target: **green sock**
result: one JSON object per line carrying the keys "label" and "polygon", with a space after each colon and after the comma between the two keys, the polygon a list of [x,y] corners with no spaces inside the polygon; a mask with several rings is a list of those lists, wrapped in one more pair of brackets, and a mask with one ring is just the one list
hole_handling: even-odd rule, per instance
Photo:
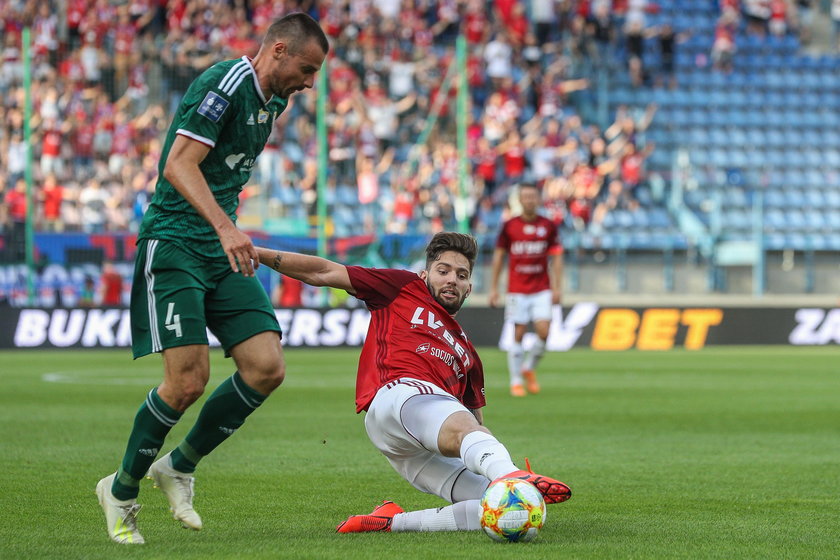
{"label": "green sock", "polygon": [[134,499],[138,496],[140,482],[157,456],[167,434],[178,421],[182,414],[169,406],[157,395],[157,388],[153,388],[136,414],[133,428],[129,438],[125,454],[120,468],[112,485],[112,493],[117,499],[122,500]]}
{"label": "green sock", "polygon": [[175,470],[186,473],[194,473],[197,463],[231,435],[243,424],[245,420],[267,397],[246,385],[238,371],[222,383],[210,396],[201,410],[195,425],[183,441],[171,454],[172,465]]}

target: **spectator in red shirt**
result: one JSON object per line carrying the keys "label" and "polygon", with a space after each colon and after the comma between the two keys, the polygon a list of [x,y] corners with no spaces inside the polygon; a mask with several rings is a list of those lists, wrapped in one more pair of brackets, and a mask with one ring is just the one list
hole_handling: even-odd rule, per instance
{"label": "spectator in red shirt", "polygon": [[301,281],[291,277],[281,275],[280,281],[276,284],[272,300],[274,305],[281,309],[298,308],[303,306],[302,297],[303,285]]}
{"label": "spectator in red shirt", "polygon": [[483,184],[483,192],[484,196],[491,196],[495,190],[497,185],[497,163],[498,155],[495,149],[491,145],[489,141],[485,136],[478,139],[476,152],[473,158],[473,167],[476,176]]}
{"label": "spectator in red shirt", "polygon": [[7,214],[10,221],[10,226],[9,247],[14,258],[22,260],[26,253],[26,240],[25,231],[27,214],[26,183],[25,179],[21,178],[15,182],[14,189],[7,191],[4,202],[7,209]]}
{"label": "spectator in red shirt", "polygon": [[55,174],[50,173],[46,176],[41,190],[40,197],[45,230],[48,231],[58,232],[63,231],[63,224],[61,220],[61,207],[63,200],[63,187],[57,181]]}
{"label": "spectator in red shirt", "polygon": [[15,181],[15,187],[6,193],[5,202],[8,211],[8,215],[12,223],[17,223],[24,224],[26,220],[27,214],[26,185],[25,179],[20,178]]}
{"label": "spectator in red shirt", "polygon": [[102,272],[99,282],[99,301],[102,306],[110,307],[122,305],[123,285],[123,278],[121,274],[117,272],[113,264],[109,262],[103,263]]}

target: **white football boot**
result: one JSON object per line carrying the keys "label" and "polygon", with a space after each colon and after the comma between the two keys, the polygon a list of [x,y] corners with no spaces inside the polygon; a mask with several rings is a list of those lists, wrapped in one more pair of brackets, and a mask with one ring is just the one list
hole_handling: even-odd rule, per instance
{"label": "white football boot", "polygon": [[125,501],[119,500],[112,495],[111,488],[116,472],[100,480],[96,487],[96,494],[105,514],[109,537],[116,542],[122,544],[144,544],[145,540],[136,528],[136,517],[141,508],[134,499]]}
{"label": "white football boot", "polygon": [[155,487],[160,488],[167,497],[170,504],[170,509],[175,519],[181,522],[184,527],[195,530],[201,530],[203,525],[200,517],[193,508],[194,484],[194,479],[192,475],[174,470],[171,465],[170,454],[168,453],[151,465],[147,476],[153,480]]}

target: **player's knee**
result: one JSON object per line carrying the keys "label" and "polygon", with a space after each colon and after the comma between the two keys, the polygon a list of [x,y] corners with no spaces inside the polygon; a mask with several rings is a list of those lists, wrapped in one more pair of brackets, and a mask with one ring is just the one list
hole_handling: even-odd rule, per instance
{"label": "player's knee", "polygon": [[271,357],[265,356],[256,363],[252,363],[247,370],[240,369],[240,372],[253,387],[264,394],[269,394],[282,384],[285,377],[285,363],[281,355]]}
{"label": "player's knee", "polygon": [[285,378],[285,369],[286,371],[285,362],[281,359],[275,363],[265,372],[264,377],[266,386],[272,391],[281,385]]}
{"label": "player's knee", "polygon": [[206,386],[202,383],[197,381],[192,382],[187,384],[182,390],[182,394],[181,396],[187,407],[197,401],[203,394]]}
{"label": "player's knee", "polygon": [[204,391],[204,384],[198,380],[192,379],[185,379],[176,385],[172,386],[170,390],[166,391],[166,398],[164,400],[173,408],[180,411],[184,411],[201,397]]}

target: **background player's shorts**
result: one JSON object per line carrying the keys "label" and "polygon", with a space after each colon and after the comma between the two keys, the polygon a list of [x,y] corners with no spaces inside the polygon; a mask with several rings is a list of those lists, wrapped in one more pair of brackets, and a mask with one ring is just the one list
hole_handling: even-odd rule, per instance
{"label": "background player's shorts", "polygon": [[527,324],[538,321],[550,321],[552,317],[552,293],[549,289],[531,294],[527,294],[509,293],[506,299],[505,318],[511,321],[515,324]]}
{"label": "background player's shorts", "polygon": [[280,328],[266,292],[256,277],[246,277],[231,270],[227,260],[202,260],[168,241],[143,239],[138,244],[130,305],[133,353],[136,358],[168,348],[194,344],[208,344],[207,328],[216,336],[227,353],[235,345],[261,332],[270,331],[280,332]]}
{"label": "background player's shorts", "polygon": [[490,480],[468,471],[460,458],[445,457],[439,453],[437,442],[441,426],[450,415],[456,412],[471,412],[451,394],[428,382],[409,378],[402,378],[379,388],[365,416],[365,427],[371,441],[387,458],[395,470],[417,489],[440,497],[448,501],[453,502],[453,486],[458,480],[460,499],[480,498]]}

